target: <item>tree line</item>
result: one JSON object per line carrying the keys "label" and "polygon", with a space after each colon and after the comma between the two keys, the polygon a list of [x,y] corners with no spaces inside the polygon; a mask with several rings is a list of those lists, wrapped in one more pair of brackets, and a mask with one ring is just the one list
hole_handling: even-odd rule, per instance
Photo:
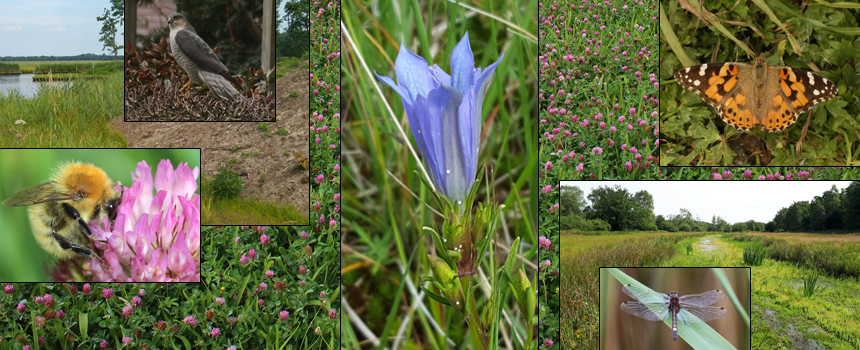
{"label": "tree line", "polygon": [[115,59],[114,57],[109,55],[83,54],[73,56],[8,56],[0,57],[0,61],[12,62],[27,61],[96,61],[101,60],[106,61]]}
{"label": "tree line", "polygon": [[750,220],[742,222],[730,223],[721,217],[713,215],[709,222],[704,220],[681,207],[679,214],[655,216],[653,198],[646,190],[633,193],[617,185],[613,187],[598,187],[586,196],[580,188],[572,186],[561,186],[559,214],[561,230],[588,231],[625,231],[629,230],[683,232],[693,231],[700,232],[788,231],[799,232],[833,230],[860,230],[860,182],[855,181],[841,191],[834,187],[809,201],[796,202],[780,210],[770,222],[766,223]]}
{"label": "tree line", "polygon": [[765,230],[770,231],[813,231],[836,230],[860,230],[860,182],[854,181],[841,191],[834,186],[829,190],[809,201],[795,202],[789,206],[778,211],[773,220],[766,225]]}
{"label": "tree line", "polygon": [[283,4],[284,14],[279,20],[279,24],[283,23],[287,28],[284,32],[279,32],[277,42],[278,55],[281,57],[301,57],[309,51],[310,41],[309,23],[310,9],[310,2],[297,0],[288,0]]}

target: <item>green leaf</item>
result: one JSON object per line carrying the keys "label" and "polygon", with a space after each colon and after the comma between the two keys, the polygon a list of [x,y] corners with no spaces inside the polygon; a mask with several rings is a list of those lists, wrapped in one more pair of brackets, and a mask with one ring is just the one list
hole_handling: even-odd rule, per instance
{"label": "green leaf", "polygon": [[[245,291],[246,289],[247,284],[251,276],[250,275],[246,277],[241,286],[238,290],[241,291]],[[240,307],[239,302],[243,301],[242,300],[242,298],[241,294],[237,297],[236,302],[236,307]]]}
{"label": "green leaf", "polygon": [[513,268],[517,253],[520,240],[520,237],[517,237],[513,243],[506,261],[504,267],[507,271],[509,275],[513,275]]}
{"label": "green leaf", "polygon": [[188,350],[192,350],[190,342],[185,338],[185,337],[177,335],[176,337],[177,337],[184,343],[185,347]]}
{"label": "green leaf", "polygon": [[437,249],[436,249],[439,256],[444,261],[450,266],[451,262],[450,258],[447,253],[447,250],[442,238],[436,230],[432,228],[428,227],[424,227],[424,231],[429,231],[431,236],[433,239]]}
{"label": "green leaf", "polygon": [[81,332],[81,336],[85,342],[88,338],[88,313],[79,313],[79,325]]}
{"label": "green leaf", "polygon": [[422,290],[432,299],[442,304],[447,306],[451,306],[446,299],[442,296],[435,293],[428,289],[423,286],[421,286],[421,290]]}

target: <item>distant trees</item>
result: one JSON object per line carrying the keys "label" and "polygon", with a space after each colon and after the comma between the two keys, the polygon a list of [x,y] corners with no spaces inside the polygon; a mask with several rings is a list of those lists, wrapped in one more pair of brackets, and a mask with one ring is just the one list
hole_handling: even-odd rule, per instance
{"label": "distant trees", "polygon": [[562,186],[560,194],[560,215],[563,217],[573,215],[581,215],[587,204],[583,191],[577,187],[566,186]]}
{"label": "distant trees", "polygon": [[588,208],[586,199],[582,190],[577,187],[566,186],[562,186],[560,194],[560,224],[561,230],[592,231],[609,231],[611,228],[610,224],[603,220],[595,218],[587,219],[585,216],[586,211],[591,212],[594,211]]}
{"label": "distant trees", "polygon": [[279,19],[279,23],[283,23],[287,29],[283,32],[280,32],[278,36],[277,45],[280,57],[301,57],[309,50],[309,28],[310,2],[306,1],[292,0],[287,0],[283,5],[284,15]]}
{"label": "distant trees", "polygon": [[773,220],[764,227],[768,231],[796,231],[851,230],[860,230],[860,182],[854,181],[846,188],[841,191],[834,186],[820,196],[816,196],[810,201],[802,201],[793,203],[789,206],[778,211]]}
{"label": "distant trees", "polygon": [[656,230],[656,225],[654,223],[653,206],[653,199],[651,195],[645,191],[639,191],[635,195],[631,195],[627,190],[617,185],[612,188],[606,187],[599,187],[594,189],[587,197],[593,203],[587,214],[589,218],[602,220],[609,223],[613,230]]}
{"label": "distant trees", "polygon": [[860,229],[860,182],[854,181],[844,190],[843,205],[843,214],[842,219],[845,229],[854,230]]}
{"label": "distant trees", "polygon": [[123,23],[124,15],[123,8],[124,4],[124,0],[111,0],[112,6],[110,10],[106,8],[103,16],[97,16],[97,20],[102,22],[103,26],[100,33],[101,36],[99,41],[103,43],[103,49],[108,50],[114,54],[114,60],[116,60],[116,55],[118,51],[123,49],[123,45],[118,44],[115,39],[118,30],[117,29],[116,25]]}
{"label": "distant trees", "polygon": [[599,187],[595,189],[587,197],[593,205],[588,206],[582,191],[578,187],[562,186],[560,196],[560,225],[562,230],[594,231],[609,230],[657,230],[653,213],[654,206],[652,197],[647,191],[640,191],[632,195],[626,190],[617,185],[613,188],[605,187]]}
{"label": "distant trees", "polygon": [[765,223],[757,222],[756,223],[754,220],[750,220],[746,222],[746,229],[749,231],[758,231],[760,232],[765,231]]}
{"label": "distant trees", "polygon": [[732,232],[852,230],[860,230],[860,181],[855,181],[841,191],[834,187],[809,201],[796,202],[778,211],[771,222],[765,223],[751,220],[731,224],[721,217],[714,215],[709,222],[703,221],[684,208],[680,208],[677,215],[654,215],[653,197],[646,191],[640,191],[634,194],[619,186],[609,187],[598,187],[586,196],[579,187],[561,185],[560,198],[560,222],[561,230],[593,231],[614,230],[662,230],[670,232]]}
{"label": "distant trees", "polygon": [[106,61],[113,60],[114,56],[103,54],[99,55],[90,53],[91,54],[83,54],[72,56],[10,56],[0,57],[0,61],[11,61],[15,62],[22,61],[100,61],[98,60]]}

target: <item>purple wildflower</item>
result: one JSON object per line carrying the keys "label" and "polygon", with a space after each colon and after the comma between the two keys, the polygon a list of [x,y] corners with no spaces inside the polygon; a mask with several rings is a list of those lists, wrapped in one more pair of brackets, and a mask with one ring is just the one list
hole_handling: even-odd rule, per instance
{"label": "purple wildflower", "polygon": [[539,239],[539,245],[545,249],[549,249],[550,248],[552,244],[550,240],[544,236],[540,236]]}
{"label": "purple wildflower", "polygon": [[476,68],[467,32],[453,50],[451,56],[451,70],[454,75],[450,76],[437,65],[430,67],[425,59],[413,53],[402,43],[395,64],[395,72],[399,86],[389,77],[376,75],[378,79],[396,91],[400,96],[415,138],[429,171],[429,175],[438,192],[455,201],[462,201],[474,183],[476,174],[484,95],[496,67],[504,56],[500,55],[499,60],[484,69]]}
{"label": "purple wildflower", "polygon": [[185,163],[180,163],[175,169],[169,160],[160,160],[154,176],[150,167],[145,161],[139,162],[132,174],[133,182],[129,189],[117,185],[117,192],[122,191],[123,199],[117,210],[117,215],[113,226],[109,226],[107,218],[92,227],[95,238],[107,243],[96,242],[97,248],[104,250],[104,261],[110,268],[106,270],[93,260],[92,265],[94,279],[100,281],[177,282],[200,282],[200,195],[196,194],[199,168],[192,169]]}

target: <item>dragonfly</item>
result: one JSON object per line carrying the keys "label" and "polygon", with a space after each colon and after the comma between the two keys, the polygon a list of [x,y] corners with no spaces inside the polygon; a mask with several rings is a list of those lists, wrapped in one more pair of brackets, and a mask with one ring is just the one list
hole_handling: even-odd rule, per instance
{"label": "dragonfly", "polygon": [[681,319],[684,323],[701,323],[719,319],[727,315],[727,310],[722,307],[708,306],[723,298],[724,294],[721,290],[714,290],[699,294],[679,296],[678,292],[672,291],[668,294],[658,293],[645,288],[628,284],[623,287],[622,291],[636,301],[629,301],[621,303],[621,309],[630,314],[651,321],[665,321],[671,314],[672,320],[673,340],[677,342],[677,320]]}

